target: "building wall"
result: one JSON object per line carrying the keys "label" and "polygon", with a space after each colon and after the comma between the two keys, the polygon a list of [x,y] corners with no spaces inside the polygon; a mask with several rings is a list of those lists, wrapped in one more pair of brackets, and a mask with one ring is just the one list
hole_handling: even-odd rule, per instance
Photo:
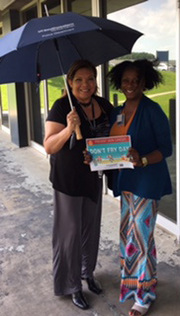
{"label": "building wall", "polygon": [[[44,131],[44,124],[46,116],[50,106],[49,101],[49,82],[43,82],[40,88],[33,84],[14,84],[7,85],[8,109],[8,120],[6,120],[10,133],[12,142],[21,147],[31,145],[36,146],[36,144],[41,151],[43,141]],[[59,0],[48,0],[44,2],[47,6],[49,14],[56,14],[67,10],[88,15],[103,16],[105,17],[107,13],[142,2],[144,1],[123,0],[121,1],[111,0],[107,0],[106,6],[104,0],[89,0],[83,1],[77,0],[73,1]],[[2,22],[3,34],[5,34],[21,25],[30,19],[37,16],[46,15],[45,9],[39,0],[35,1],[25,1],[14,1],[9,7],[2,10],[10,2],[6,1],[0,1],[0,7],[1,13],[0,18],[0,22]],[[165,219],[159,219],[159,225],[164,221],[163,227],[167,227],[169,225],[169,230],[175,233],[180,240],[180,184],[179,186],[180,168],[180,133],[179,129],[180,123],[180,112],[177,108],[176,117],[177,160],[176,158],[177,165],[177,223],[173,223],[169,224]],[[104,65],[98,69],[98,77],[100,90],[100,94],[108,98],[108,91],[106,83],[104,79],[107,71],[107,66]],[[177,65],[177,105],[180,100],[179,93],[179,54],[179,32],[178,31],[177,40],[178,44],[177,53],[178,58]],[[177,1],[178,29],[179,31],[179,0]]]}

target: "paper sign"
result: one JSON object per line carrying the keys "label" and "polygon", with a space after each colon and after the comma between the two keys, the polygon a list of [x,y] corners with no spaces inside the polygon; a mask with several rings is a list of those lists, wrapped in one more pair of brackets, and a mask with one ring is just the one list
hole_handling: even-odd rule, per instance
{"label": "paper sign", "polygon": [[91,153],[93,159],[91,163],[90,162],[91,171],[104,170],[112,169],[129,168],[134,168],[133,164],[132,163],[127,156],[128,152],[128,150],[131,146],[131,138],[128,134],[123,136],[116,136],[112,137],[96,138],[86,139],[87,150]]}

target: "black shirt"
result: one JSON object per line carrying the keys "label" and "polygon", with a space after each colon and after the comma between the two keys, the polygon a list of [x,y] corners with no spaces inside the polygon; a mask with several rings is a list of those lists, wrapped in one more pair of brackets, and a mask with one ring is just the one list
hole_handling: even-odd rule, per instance
{"label": "black shirt", "polygon": [[[85,196],[90,198],[96,202],[99,194],[99,180],[98,172],[92,172],[89,165],[84,164],[83,150],[86,148],[86,138],[109,136],[109,117],[113,107],[106,99],[96,96],[94,96],[102,110],[101,116],[95,120],[96,130],[95,128],[96,135],[92,131],[89,123],[85,116],[84,116],[80,106],[74,97],[72,101],[77,111],[81,121],[80,127],[83,138],[82,140],[76,140],[74,145],[70,150],[70,139],[66,142],[61,150],[55,154],[51,154],[50,161],[51,166],[50,175],[50,180],[52,183],[54,189],[71,196]],[[66,117],[71,110],[67,96],[60,99],[56,100],[48,115],[47,120],[57,122],[67,126]]]}

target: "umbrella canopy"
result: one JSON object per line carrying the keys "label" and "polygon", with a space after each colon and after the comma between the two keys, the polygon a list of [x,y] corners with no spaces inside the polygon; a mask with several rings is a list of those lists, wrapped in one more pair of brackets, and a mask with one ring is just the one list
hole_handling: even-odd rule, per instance
{"label": "umbrella canopy", "polygon": [[130,53],[135,41],[143,34],[138,31],[113,21],[107,19],[80,15],[72,12],[46,17],[33,19],[0,39],[0,84],[14,82],[38,82],[41,80],[66,74],[69,68],[74,61],[78,59],[88,59],[96,66],[114,58]]}

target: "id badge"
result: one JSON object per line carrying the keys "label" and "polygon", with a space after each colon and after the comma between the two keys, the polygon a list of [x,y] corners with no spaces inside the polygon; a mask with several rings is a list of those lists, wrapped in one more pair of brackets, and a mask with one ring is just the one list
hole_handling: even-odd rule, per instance
{"label": "id badge", "polygon": [[117,116],[117,122],[118,126],[124,126],[125,124],[125,115],[126,114],[122,113],[118,115]]}

